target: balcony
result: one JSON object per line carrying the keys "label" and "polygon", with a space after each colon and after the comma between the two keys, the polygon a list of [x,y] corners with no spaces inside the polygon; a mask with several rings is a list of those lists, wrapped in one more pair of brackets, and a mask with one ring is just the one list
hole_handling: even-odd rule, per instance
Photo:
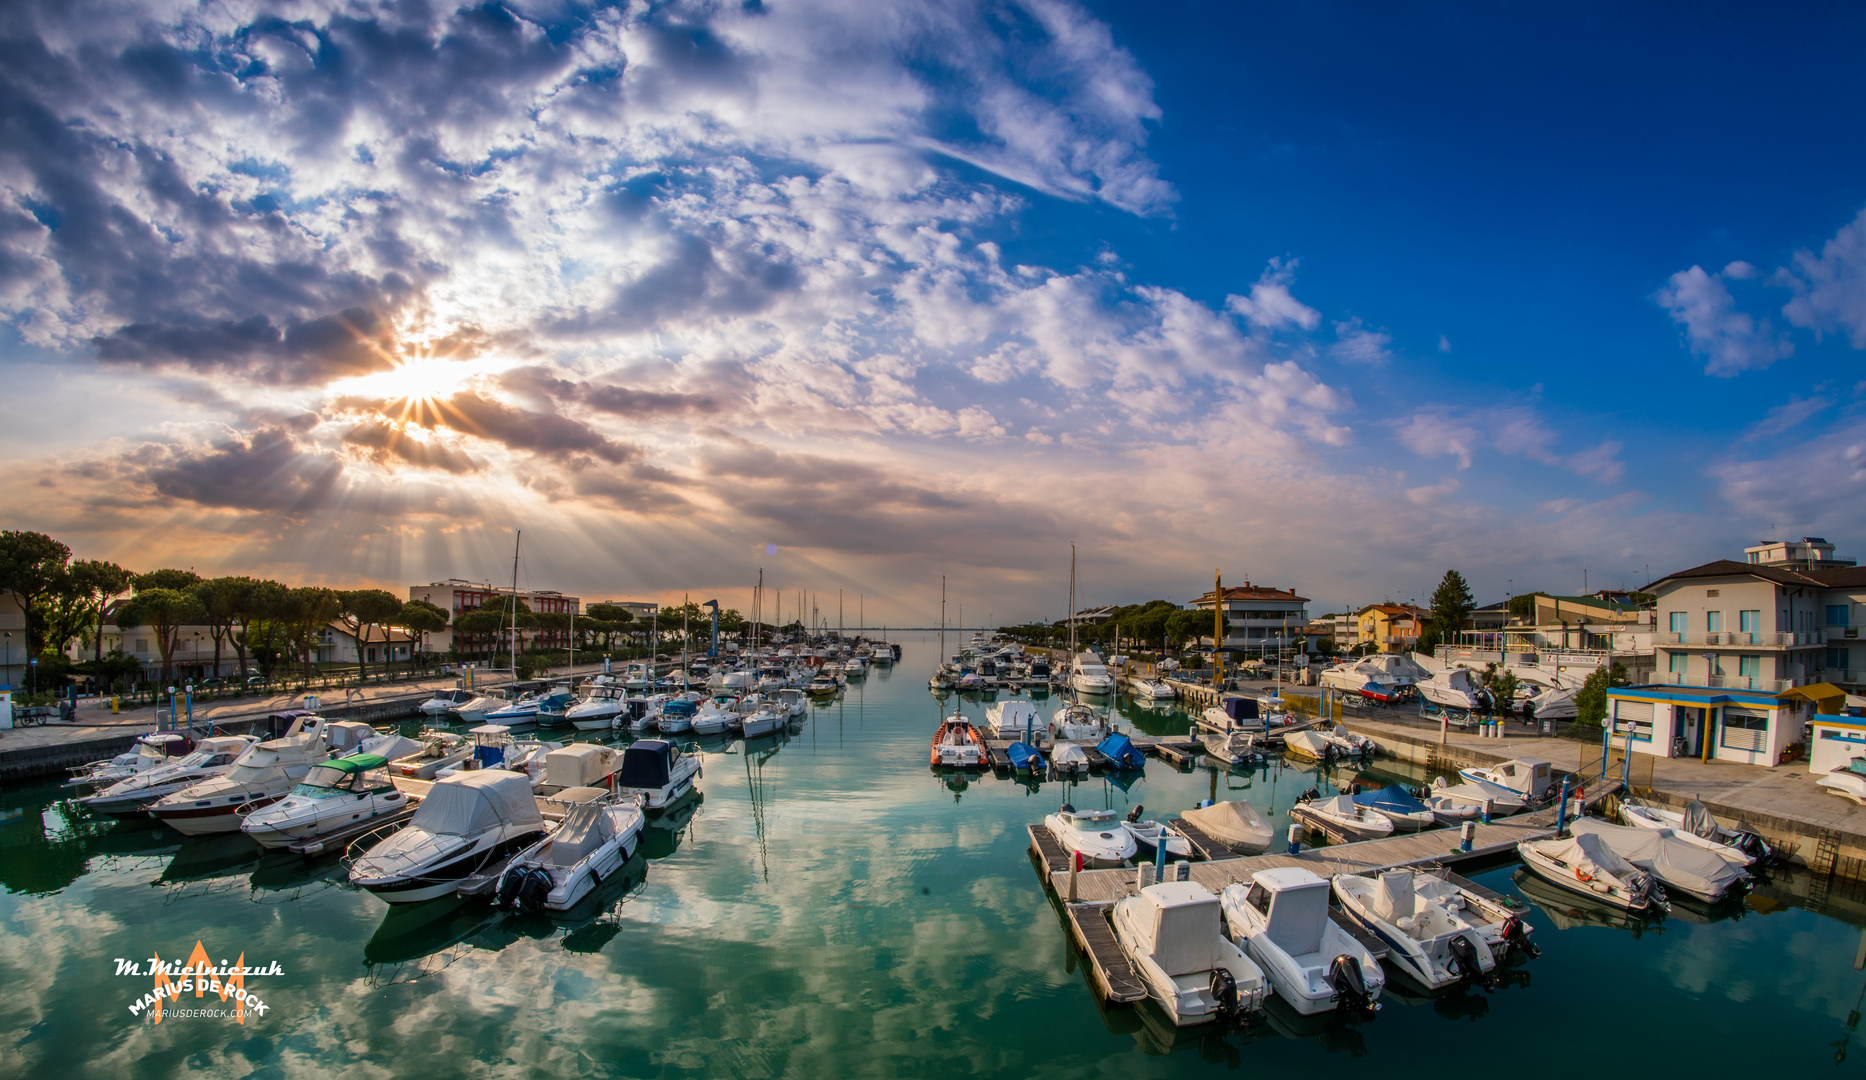
{"label": "balcony", "polygon": [[1708,677],[1681,673],[1661,672],[1654,675],[1655,680],[1663,685],[1691,686],[1779,693],[1807,683],[1807,679],[1776,679],[1752,676],[1730,675],[1715,675]]}
{"label": "balcony", "polygon": [[1784,648],[1823,646],[1829,638],[1822,632],[1784,632],[1721,631],[1692,633],[1662,632],[1656,636],[1661,649],[1676,646],[1741,649],[1750,648]]}
{"label": "balcony", "polygon": [[1856,639],[1859,635],[1859,628],[1849,626],[1830,626],[1824,628],[1825,641],[1830,643]]}

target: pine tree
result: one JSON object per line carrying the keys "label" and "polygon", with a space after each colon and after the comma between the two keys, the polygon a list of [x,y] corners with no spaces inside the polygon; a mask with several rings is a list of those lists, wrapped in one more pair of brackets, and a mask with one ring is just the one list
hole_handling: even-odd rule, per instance
{"label": "pine tree", "polygon": [[1430,637],[1437,643],[1453,643],[1463,624],[1474,608],[1474,598],[1466,581],[1458,571],[1449,569],[1433,594],[1431,604]]}

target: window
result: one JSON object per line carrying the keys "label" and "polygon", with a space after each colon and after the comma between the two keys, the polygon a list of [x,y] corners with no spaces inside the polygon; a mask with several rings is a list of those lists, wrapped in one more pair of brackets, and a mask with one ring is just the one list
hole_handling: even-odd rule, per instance
{"label": "window", "polygon": [[1843,627],[1848,626],[1849,606],[1844,604],[1826,606],[1826,625],[1830,626]]}
{"label": "window", "polygon": [[1712,633],[1722,632],[1723,627],[1722,612],[1718,610],[1706,611],[1706,631]]}
{"label": "window", "polygon": [[1768,714],[1751,712],[1726,707],[1722,720],[1721,744],[1724,748],[1741,751],[1758,752],[1765,748],[1768,728]]}
{"label": "window", "polygon": [[1739,612],[1739,628],[1742,633],[1753,634],[1761,632],[1760,619],[1760,609],[1755,610],[1745,610]]}
{"label": "window", "polygon": [[1706,593],[1707,598],[1718,598],[1720,595],[1720,589],[1709,589]]}
{"label": "window", "polygon": [[1651,741],[1653,732],[1653,705],[1647,702],[1614,701],[1615,733],[1640,741]]}
{"label": "window", "polygon": [[1760,679],[1762,674],[1761,667],[1761,657],[1757,655],[1743,655],[1738,658],[1738,672],[1739,676],[1750,681],[1750,687],[1755,688],[1755,680]]}
{"label": "window", "polygon": [[1686,612],[1679,611],[1669,613],[1669,626],[1672,633],[1681,635],[1687,632],[1688,627],[1687,623],[1688,617]]}
{"label": "window", "polygon": [[1689,654],[1680,652],[1668,653],[1669,659],[1669,672],[1681,675],[1686,674],[1688,670]]}
{"label": "window", "polygon": [[1848,667],[1849,650],[1845,648],[1828,648],[1827,653],[1827,661],[1826,666],[1830,669],[1845,671]]}

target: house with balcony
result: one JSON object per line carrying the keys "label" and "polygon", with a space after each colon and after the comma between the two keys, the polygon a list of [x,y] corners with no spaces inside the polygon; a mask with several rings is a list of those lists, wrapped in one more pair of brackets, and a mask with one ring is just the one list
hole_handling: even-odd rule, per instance
{"label": "house with balcony", "polygon": [[[509,599],[513,594],[512,588],[459,579],[409,586],[408,600],[425,600],[449,613],[450,627],[427,636],[425,650],[439,652],[454,650],[469,652],[490,648],[493,635],[456,634],[451,625],[451,618],[487,604],[505,605],[509,611]],[[552,590],[519,590],[516,595],[536,614],[583,614],[580,598]],[[569,630],[535,629],[522,632],[528,647],[564,649],[569,645]]]}
{"label": "house with balcony", "polygon": [[1671,574],[1647,587],[1655,596],[1656,681],[1671,684],[1777,692],[1824,681],[1858,693],[1866,660],[1866,643],[1859,640],[1859,625],[1866,612],[1866,569],[1829,559],[1837,565],[1814,569],[1796,569],[1760,563],[1720,560]]}
{"label": "house with balcony", "polygon": [[1432,614],[1429,609],[1407,604],[1380,603],[1368,605],[1358,610],[1355,614],[1357,646],[1372,646],[1372,651],[1389,653],[1412,652]]}
{"label": "house with balcony", "polygon": [[1296,638],[1305,634],[1309,623],[1306,607],[1308,600],[1293,591],[1252,585],[1248,580],[1243,586],[1224,587],[1222,599],[1209,591],[1187,604],[1190,609],[1211,612],[1215,603],[1222,603],[1227,625],[1224,647],[1247,654],[1263,654],[1287,648]]}

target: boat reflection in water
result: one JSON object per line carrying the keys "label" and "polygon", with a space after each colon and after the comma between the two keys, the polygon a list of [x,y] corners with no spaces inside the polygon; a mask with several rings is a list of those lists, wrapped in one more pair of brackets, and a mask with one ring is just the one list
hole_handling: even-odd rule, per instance
{"label": "boat reflection in water", "polygon": [[[1182,1027],[1174,1025],[1172,1018],[1150,997],[1125,1010],[1133,1019],[1126,1030],[1130,1031],[1138,1048],[1149,1056],[1171,1056],[1183,1053],[1193,1053],[1205,1063],[1231,1069],[1238,1069],[1244,1060],[1242,1046],[1252,1042],[1263,1028],[1263,1021],[1253,1016],[1241,1026],[1211,1023]],[[1109,1019],[1110,1011],[1104,1008],[1104,1023]],[[1110,1031],[1116,1030],[1113,1024],[1108,1024]]]}
{"label": "boat reflection in water", "polygon": [[[381,923],[364,946],[362,960],[373,984],[380,985],[426,974],[435,968],[425,962],[464,942],[496,921],[501,914],[481,900],[450,895],[427,901],[390,906]],[[436,966],[445,967],[445,958]]]}
{"label": "boat reflection in water", "polygon": [[1555,885],[1521,867],[1513,873],[1512,882],[1520,893],[1544,912],[1557,930],[1589,926],[1596,926],[1628,930],[1637,938],[1650,928],[1658,927],[1664,916],[1656,910],[1632,912],[1617,906],[1593,900],[1577,892]]}
{"label": "boat reflection in water", "polygon": [[639,853],[652,860],[666,858],[677,850],[690,822],[704,802],[704,793],[692,788],[688,793],[661,810],[647,815],[641,834]]}
{"label": "boat reflection in water", "polygon": [[337,851],[320,858],[308,858],[284,851],[264,853],[248,880],[256,902],[274,903],[299,899],[309,890],[341,887],[346,879]]}
{"label": "boat reflection in water", "polygon": [[158,880],[158,884],[171,885],[200,882],[231,876],[230,872],[242,870],[261,860],[262,850],[241,832],[211,834],[185,840]]}
{"label": "boat reflection in water", "polygon": [[645,884],[649,860],[639,851],[580,901],[563,912],[539,912],[531,914],[508,914],[496,925],[497,934],[541,940],[564,931],[564,947],[572,952],[593,953],[599,950],[622,929],[621,910],[628,896],[637,891]]}

